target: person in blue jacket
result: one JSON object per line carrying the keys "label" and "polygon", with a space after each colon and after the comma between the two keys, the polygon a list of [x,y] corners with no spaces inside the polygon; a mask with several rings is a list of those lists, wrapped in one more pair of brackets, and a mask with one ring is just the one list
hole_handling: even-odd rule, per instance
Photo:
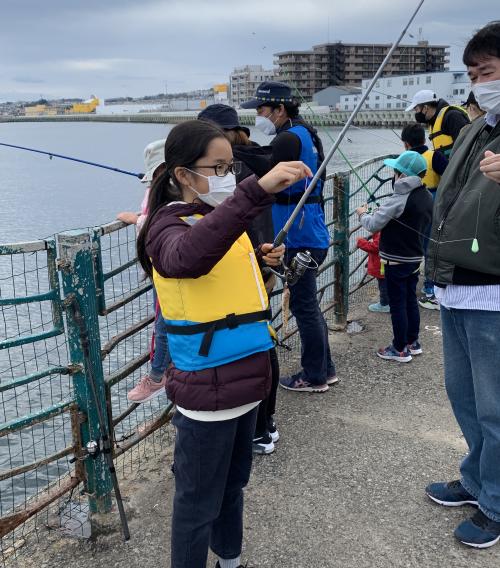
{"label": "person in blue jacket", "polygon": [[[268,81],[260,84],[253,99],[242,104],[242,108],[253,108],[257,110],[256,127],[266,135],[277,135],[271,142],[272,150],[271,167],[282,161],[300,160],[307,164],[314,175],[324,157],[322,143],[315,130],[299,116],[300,102],[294,98],[290,86],[280,82]],[[333,384],[338,381],[328,342],[328,329],[317,299],[316,269],[308,269],[296,284],[290,286],[290,309],[296,319],[302,344],[301,371],[291,376],[279,379],[283,388],[297,392],[325,392]],[[324,180],[320,180],[312,192],[285,239],[287,264],[299,251],[310,251],[317,269],[327,257],[330,237],[325,221],[322,193]],[[283,191],[272,208],[275,235],[282,229],[306,189],[310,179],[296,183]]]}

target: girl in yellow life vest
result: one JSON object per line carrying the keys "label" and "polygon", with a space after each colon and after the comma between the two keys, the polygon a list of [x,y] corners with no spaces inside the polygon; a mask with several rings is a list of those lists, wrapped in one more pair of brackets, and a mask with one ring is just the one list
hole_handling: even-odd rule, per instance
{"label": "girl in yellow life vest", "polygon": [[285,249],[264,243],[255,254],[245,231],[251,220],[274,202],[273,195],[312,173],[302,162],[280,163],[261,179],[251,176],[236,186],[235,175],[241,165],[233,160],[231,146],[219,128],[205,121],[191,121],[174,126],[167,139],[165,147],[165,171],[152,186],[148,206],[149,216],[138,238],[138,257],[144,269],[154,280],[163,317],[166,321],[172,364],[167,370],[166,388],[169,397],[178,407],[172,423],[177,427],[174,458],[176,488],[172,523],[171,564],[173,568],[205,568],[209,545],[218,558],[217,567],[229,568],[239,567],[242,539],[243,490],[248,480],[252,461],[252,445],[258,403],[268,394],[270,383],[269,350],[272,344],[268,326],[267,298],[259,268],[259,258],[270,265],[277,265]]}

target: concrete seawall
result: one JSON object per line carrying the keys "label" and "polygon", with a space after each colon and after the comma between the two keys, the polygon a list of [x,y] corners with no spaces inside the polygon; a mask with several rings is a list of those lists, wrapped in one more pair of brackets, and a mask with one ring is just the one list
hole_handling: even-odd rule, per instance
{"label": "concrete seawall", "polygon": [[[149,113],[121,114],[85,114],[38,116],[31,117],[21,116],[14,117],[6,116],[0,116],[0,122],[73,122],[77,121],[88,122],[150,123],[160,123],[175,124],[196,118],[198,111],[187,111],[172,113]],[[401,110],[385,111],[366,111],[359,111],[353,125],[368,127],[389,128],[403,126],[412,120],[412,115]],[[350,111],[315,114],[305,110],[301,114],[307,121],[316,126],[341,127],[351,115]],[[240,122],[245,125],[253,125],[255,120],[255,112],[239,111]]]}

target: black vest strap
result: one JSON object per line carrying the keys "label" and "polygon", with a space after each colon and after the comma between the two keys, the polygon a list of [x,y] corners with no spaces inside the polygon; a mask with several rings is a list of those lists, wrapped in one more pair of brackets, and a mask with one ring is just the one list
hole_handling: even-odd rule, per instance
{"label": "black vest strap", "polygon": [[[276,201],[277,204],[282,205],[298,204],[304,193],[298,193],[290,195],[279,194],[275,195]],[[321,195],[312,195],[307,198],[305,204],[322,203],[323,199]]]}
{"label": "black vest strap", "polygon": [[166,324],[166,329],[167,333],[181,335],[192,335],[205,333],[199,350],[199,356],[208,356],[213,337],[215,332],[224,329],[234,329],[243,324],[253,323],[264,320],[270,320],[272,316],[270,309],[266,310],[237,315],[233,313],[227,315],[223,318],[209,322],[188,325],[184,326],[180,325]]}

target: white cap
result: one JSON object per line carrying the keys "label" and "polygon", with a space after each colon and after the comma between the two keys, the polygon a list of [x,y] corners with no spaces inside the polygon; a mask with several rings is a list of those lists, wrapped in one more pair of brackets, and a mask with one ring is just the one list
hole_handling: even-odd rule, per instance
{"label": "white cap", "polygon": [[151,183],[153,179],[153,174],[159,166],[165,162],[165,156],[164,151],[166,139],[159,139],[147,145],[144,151],[145,174],[141,181],[143,183]]}
{"label": "white cap", "polygon": [[412,110],[418,105],[422,105],[433,101],[437,102],[438,98],[434,91],[430,90],[419,90],[412,98],[411,104],[404,110],[407,112]]}

